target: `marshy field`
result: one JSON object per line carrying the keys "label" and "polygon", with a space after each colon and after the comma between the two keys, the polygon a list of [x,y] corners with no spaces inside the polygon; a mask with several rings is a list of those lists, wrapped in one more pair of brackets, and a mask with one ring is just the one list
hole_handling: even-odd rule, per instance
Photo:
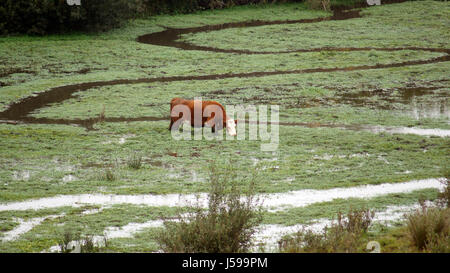
{"label": "marshy field", "polygon": [[[330,10],[311,9],[305,2],[240,6],[172,15],[158,15],[130,20],[122,27],[99,33],[75,33],[38,36],[18,35],[0,36],[0,252],[59,252],[80,238],[88,237],[100,252],[154,252],[169,251],[162,235],[169,222],[178,223],[180,217],[211,206],[211,186],[218,177],[243,193],[250,189],[259,202],[258,221],[241,251],[258,252],[304,252],[308,250],[291,246],[298,238],[286,239],[300,230],[319,233],[343,214],[369,210],[373,215],[357,214],[370,222],[354,251],[369,252],[365,245],[370,241],[379,242],[382,252],[449,251],[449,211],[443,208],[443,221],[447,224],[441,239],[417,248],[409,237],[408,214],[442,199],[442,192],[448,191],[450,156],[450,3],[441,1],[411,1],[385,4],[369,6],[363,3],[355,8],[334,7]],[[262,140],[175,140],[168,129],[170,118],[170,100],[175,97],[218,101],[227,105],[279,105],[279,143],[274,151],[261,151]],[[238,121],[238,132],[250,124]]]}

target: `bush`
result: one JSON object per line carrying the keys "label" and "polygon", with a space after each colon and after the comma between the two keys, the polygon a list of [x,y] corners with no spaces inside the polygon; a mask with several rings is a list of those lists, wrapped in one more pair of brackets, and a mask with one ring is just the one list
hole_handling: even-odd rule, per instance
{"label": "bush", "polygon": [[420,209],[412,213],[407,216],[407,230],[412,243],[419,251],[434,252],[450,252],[450,209],[442,209],[435,207],[430,208],[422,201]]}
{"label": "bush", "polygon": [[242,194],[237,186],[237,181],[235,177],[230,178],[230,174],[234,173],[229,169],[220,171],[218,166],[212,166],[210,170],[210,189],[208,195],[208,207],[205,211],[199,204],[191,208],[191,213],[184,217],[180,215],[180,222],[165,221],[165,230],[158,235],[157,241],[165,252],[210,253],[239,253],[246,252],[251,246],[251,237],[256,231],[256,226],[261,222],[262,218],[261,208],[254,196],[254,183],[251,182],[247,194]]}
{"label": "bush", "polygon": [[354,210],[350,209],[348,213],[346,219],[341,212],[338,213],[337,218],[337,223],[335,226],[340,229],[350,233],[367,233],[368,229],[372,222],[373,216],[374,218],[374,213],[367,209],[358,210]]}
{"label": "bush", "polygon": [[279,246],[280,252],[301,253],[335,253],[339,252],[348,253],[362,252],[364,249],[364,237],[372,221],[374,213],[367,210],[350,210],[345,219],[341,213],[338,213],[337,218],[337,222],[333,223],[330,227],[326,227],[321,233],[315,233],[311,231],[300,230],[294,236],[286,236],[279,241]]}
{"label": "bush", "polygon": [[81,6],[69,6],[65,0],[4,0],[0,2],[0,34],[17,33],[36,34],[41,35],[49,33],[55,33],[69,31],[103,31],[120,26],[124,19],[131,18],[143,11],[142,0],[81,0]]}

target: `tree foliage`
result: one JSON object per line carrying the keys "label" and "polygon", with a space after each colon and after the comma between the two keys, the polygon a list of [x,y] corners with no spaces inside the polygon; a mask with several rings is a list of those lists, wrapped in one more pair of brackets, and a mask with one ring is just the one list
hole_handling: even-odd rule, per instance
{"label": "tree foliage", "polygon": [[123,21],[127,19],[139,16],[146,16],[164,13],[188,13],[198,10],[224,8],[236,5],[276,2],[281,2],[274,0],[80,0],[82,5],[75,5],[69,6],[66,0],[0,0],[0,34],[8,34],[21,33],[42,35],[50,33],[58,33],[70,31],[105,31],[120,26]]}

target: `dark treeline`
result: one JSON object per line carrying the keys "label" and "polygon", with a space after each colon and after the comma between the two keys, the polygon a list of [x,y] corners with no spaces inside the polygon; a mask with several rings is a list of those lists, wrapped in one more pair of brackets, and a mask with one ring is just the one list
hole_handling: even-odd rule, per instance
{"label": "dark treeline", "polygon": [[105,31],[119,26],[126,19],[165,13],[171,14],[176,13],[187,13],[199,10],[227,8],[236,5],[270,3],[277,2],[297,2],[301,0],[180,0],[81,0],[81,6],[74,5],[69,7],[66,0],[0,0],[0,35],[19,33],[42,35],[52,33],[59,33],[71,31]]}

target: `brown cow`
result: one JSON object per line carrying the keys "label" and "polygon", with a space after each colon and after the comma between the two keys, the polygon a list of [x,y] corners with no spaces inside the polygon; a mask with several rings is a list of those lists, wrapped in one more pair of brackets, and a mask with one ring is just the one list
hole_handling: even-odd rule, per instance
{"label": "brown cow", "polygon": [[[229,135],[234,136],[236,135],[236,126],[237,120],[234,120],[228,117],[224,108],[221,104],[215,101],[187,100],[180,98],[173,98],[171,101],[171,122],[169,128],[170,131],[174,124],[178,127],[183,121],[190,121],[191,127],[203,127],[206,125],[212,128],[212,132],[215,132],[216,123],[219,130],[226,126]],[[196,115],[198,115],[199,120],[196,121]],[[175,124],[179,119],[183,119],[176,124]],[[189,116],[184,117],[185,112]]]}

